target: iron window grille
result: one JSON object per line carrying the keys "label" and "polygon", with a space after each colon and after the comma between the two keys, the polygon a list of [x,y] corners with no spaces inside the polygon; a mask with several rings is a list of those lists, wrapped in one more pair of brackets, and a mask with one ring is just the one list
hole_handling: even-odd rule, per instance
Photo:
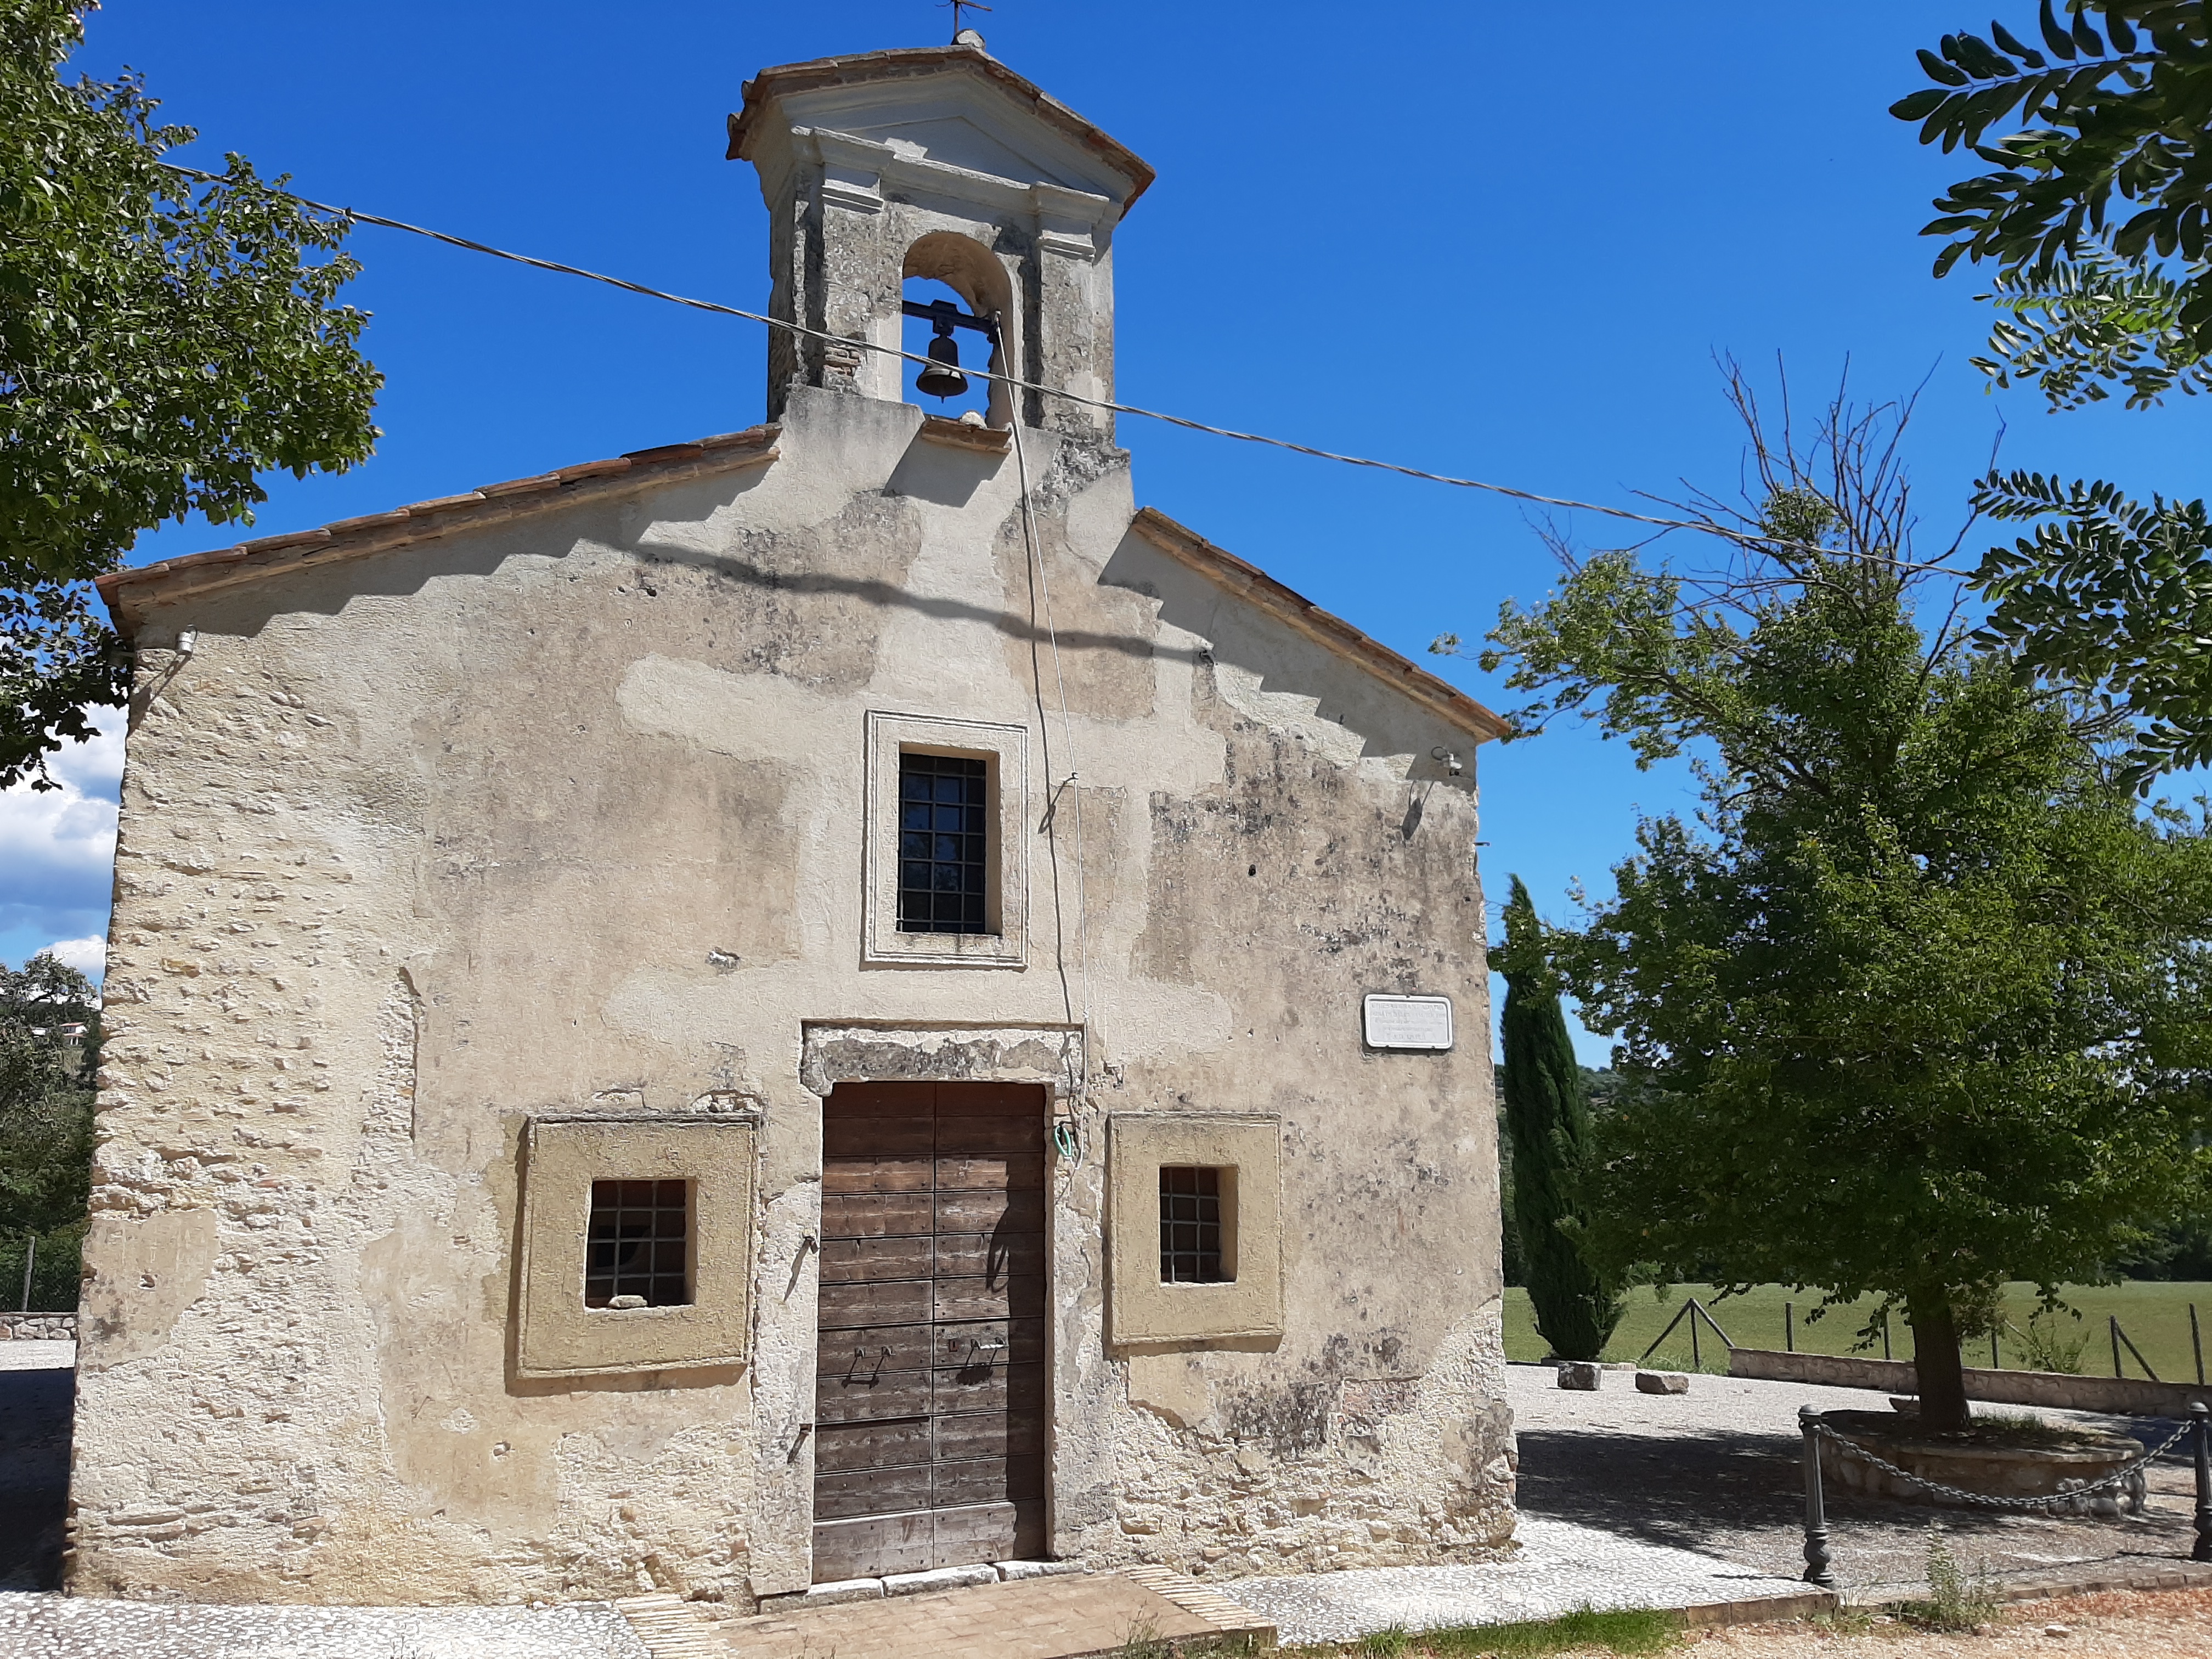
{"label": "iron window grille", "polygon": [[902,751],[900,757],[900,845],[898,924],[900,932],[983,934],[988,931],[988,859],[987,821],[990,809],[988,769],[982,759]]}
{"label": "iron window grille", "polygon": [[1209,1167],[1166,1166],[1159,1170],[1161,1282],[1165,1283],[1230,1283],[1224,1269],[1221,1170]]}
{"label": "iron window grille", "polygon": [[653,1181],[600,1180],[592,1182],[584,1297],[586,1307],[608,1309],[618,1297],[641,1297],[642,1305],[656,1307],[687,1305],[691,1302],[689,1270],[690,1220],[689,1182],[680,1179]]}

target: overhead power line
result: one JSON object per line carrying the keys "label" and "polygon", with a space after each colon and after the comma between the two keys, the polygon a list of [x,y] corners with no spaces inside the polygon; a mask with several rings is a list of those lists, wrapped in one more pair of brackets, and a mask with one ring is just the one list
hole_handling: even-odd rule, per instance
{"label": "overhead power line", "polygon": [[[1747,532],[1728,532],[1711,522],[1668,518],[1420,469],[1400,463],[1342,453],[1279,437],[1226,428],[1158,410],[1090,397],[984,369],[963,369],[969,376],[1096,409],[1146,418],[1188,430],[1355,466],[1571,511],[1589,512],[1660,529],[1728,536],[1776,549],[1832,555],[1834,550]],[[540,270],[585,278],[630,293],[714,314],[742,319],[848,349],[858,349],[925,365],[932,360],[901,349],[818,330],[783,319],[669,292],[605,273],[496,247],[483,242],[349,207],[321,203],[286,190],[279,193],[312,210],[409,234]],[[215,185],[230,182],[225,176],[165,161],[161,165],[185,176]],[[1862,555],[1903,571],[1941,569],[1942,565],[1899,560],[1878,555]]]}

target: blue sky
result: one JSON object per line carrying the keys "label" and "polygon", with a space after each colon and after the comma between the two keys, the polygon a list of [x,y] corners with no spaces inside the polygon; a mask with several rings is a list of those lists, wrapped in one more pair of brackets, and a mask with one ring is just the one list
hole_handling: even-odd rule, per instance
{"label": "blue sky", "polygon": [[[2198,495],[2209,410],[2045,415],[2032,396],[1987,396],[1969,362],[1987,328],[1976,274],[1931,280],[1928,198],[1968,167],[1918,146],[1885,106],[1920,83],[1913,47],[1988,15],[1879,0],[1854,6],[1583,4],[1563,33],[1558,9],[1491,4],[1235,3],[1151,9],[1005,0],[980,21],[994,53],[1145,155],[1161,176],[1116,235],[1121,393],[1127,401],[1550,493],[1622,505],[1686,479],[1731,487],[1741,446],[1718,395],[1716,353],[1768,368],[1780,354],[1804,395],[1830,390],[1844,365],[1868,397],[1924,386],[1913,459],[1926,519],[1947,538],[2002,420],[2006,464],[2116,477],[2137,489]],[[751,170],[723,159],[723,118],[762,64],[945,39],[950,14],[921,0],[804,7],[669,3],[648,10],[548,1],[300,8],[258,0],[113,1],[90,18],[85,70],[141,69],[171,118],[201,129],[200,160],[234,148],[306,193],[744,307],[765,301],[765,218]],[[752,424],[762,414],[760,331],[363,227],[352,301],[375,314],[364,343],[388,376],[378,457],[343,478],[275,479],[255,533],[275,533],[605,454]],[[1446,628],[1479,636],[1504,598],[1540,599],[1553,562],[1511,503],[1124,420],[1140,496],[1412,656]],[[1481,756],[1492,897],[1516,871],[1556,915],[1575,877],[1603,891],[1642,811],[1687,805],[1681,772],[1638,773],[1620,745],[1565,730]],[[63,802],[0,796],[0,956],[104,932],[116,744],[71,757]],[[166,557],[239,538],[198,524],[145,537],[136,557]],[[1498,707],[1512,698],[1466,664],[1438,669]],[[1587,518],[1566,527],[1603,545],[1614,532]]]}

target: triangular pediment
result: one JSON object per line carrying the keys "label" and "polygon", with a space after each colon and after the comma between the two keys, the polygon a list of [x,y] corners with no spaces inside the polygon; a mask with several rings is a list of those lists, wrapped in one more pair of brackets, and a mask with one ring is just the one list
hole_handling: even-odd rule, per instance
{"label": "triangular pediment", "polygon": [[944,48],[884,52],[768,70],[747,87],[745,110],[732,121],[733,154],[755,158],[756,147],[799,128],[826,131],[886,144],[913,158],[1027,185],[1044,184],[1105,198],[1124,206],[1151,182],[1152,170],[1123,147],[996,61],[967,48]]}

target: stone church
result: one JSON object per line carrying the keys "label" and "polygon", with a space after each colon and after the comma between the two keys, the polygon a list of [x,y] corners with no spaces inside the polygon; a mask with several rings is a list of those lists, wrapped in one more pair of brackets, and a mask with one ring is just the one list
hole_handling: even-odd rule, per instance
{"label": "stone church", "polygon": [[[75,1443],[69,1587],[80,1595],[253,1601],[515,1601],[670,1592],[744,1607],[823,1585],[991,1563],[1158,1564],[1213,1577],[1483,1559],[1513,1534],[1512,1435],[1501,1385],[1499,1217],[1474,757],[1500,722],[1470,699],[1135,498],[1114,420],[1113,239],[1154,175],[1130,150],[969,43],[771,68],[746,86],[729,153],[756,168],[773,226],[767,422],[115,574],[101,586],[137,665],[125,780]],[[930,386],[990,369],[988,406],[956,419],[927,412],[900,350],[908,308],[927,326]]]}

